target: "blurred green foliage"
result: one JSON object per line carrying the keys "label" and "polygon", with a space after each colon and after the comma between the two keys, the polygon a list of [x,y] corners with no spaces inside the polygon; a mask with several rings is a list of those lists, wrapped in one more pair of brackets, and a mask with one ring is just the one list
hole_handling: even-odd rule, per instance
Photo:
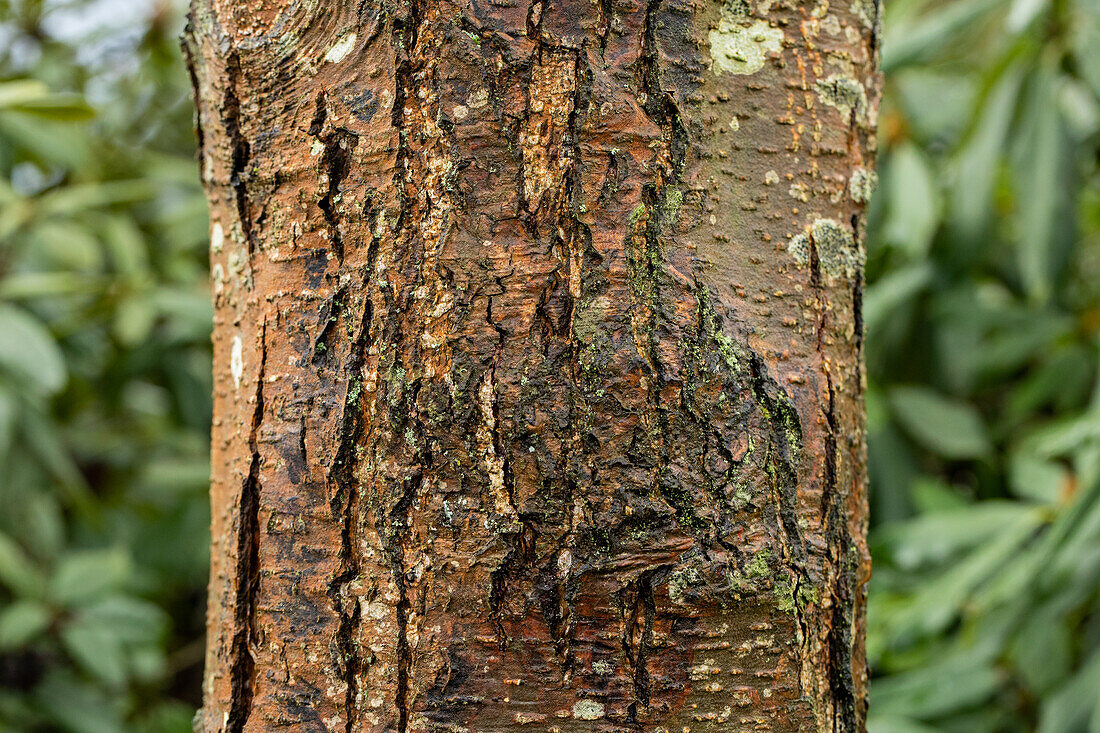
{"label": "blurred green foliage", "polygon": [[119,731],[186,731],[199,694],[206,569],[210,310],[206,276],[206,208],[197,180],[190,96],[177,41],[181,15],[177,8],[112,3],[130,26],[104,25],[91,13],[95,2],[0,2],[0,507],[0,730],[112,733]]}
{"label": "blurred green foliage", "polygon": [[[892,0],[887,7],[879,187],[869,214],[868,286],[865,295],[874,566],[868,647],[873,672],[871,733],[1038,731],[1042,733],[1100,733],[1100,69],[1100,0]],[[199,696],[206,557],[210,310],[206,284],[206,211],[198,184],[187,82],[177,47],[181,8],[165,3],[139,7],[105,0],[0,0],[0,507],[0,729],[18,731],[185,731]],[[124,25],[74,33],[73,27],[98,27],[79,13],[101,7],[130,8]]]}
{"label": "blurred green foliage", "polygon": [[1042,733],[1100,733],[1100,237],[1100,2],[1096,0],[892,0],[887,4],[883,62],[887,89],[880,122],[880,185],[869,214],[868,283],[865,300],[869,384],[868,406],[874,561],[868,647],[873,672],[871,733],[1038,731]]}

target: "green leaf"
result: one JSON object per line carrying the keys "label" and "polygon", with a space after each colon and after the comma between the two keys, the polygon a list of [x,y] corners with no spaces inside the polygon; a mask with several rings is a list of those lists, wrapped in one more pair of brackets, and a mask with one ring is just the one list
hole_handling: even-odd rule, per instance
{"label": "green leaf", "polygon": [[0,465],[4,464],[4,458],[12,443],[15,434],[19,413],[18,401],[11,390],[0,384]]}
{"label": "green leaf", "polygon": [[936,729],[906,718],[882,716],[872,714],[868,720],[867,729],[868,733],[937,733]]}
{"label": "green leaf", "polygon": [[888,29],[883,45],[882,68],[888,74],[903,66],[910,65],[934,55],[953,42],[963,33],[972,29],[974,24],[984,15],[1002,4],[1005,0],[955,0],[924,16],[917,23],[897,25]]}
{"label": "green leaf", "polygon": [[1050,0],[1013,0],[1006,25],[1011,32],[1018,33],[1023,30],[1042,13],[1049,8]]}
{"label": "green leaf", "polygon": [[878,533],[878,540],[883,543],[896,563],[902,568],[911,570],[925,564],[942,562],[958,556],[1003,531],[1004,527],[1030,514],[1033,510],[1027,505],[1017,502],[991,500],[967,506],[956,507],[932,514],[927,514],[906,522],[895,523]]}
{"label": "green leaf", "polygon": [[1023,75],[1020,65],[1014,64],[1003,71],[979,108],[974,128],[952,163],[954,183],[950,200],[949,222],[956,235],[955,240],[969,251],[981,246],[994,215],[993,197],[1008,134],[1013,119]]}
{"label": "green leaf", "polygon": [[1073,175],[1066,160],[1069,149],[1067,136],[1060,115],[1057,95],[1058,75],[1051,63],[1045,63],[1038,69],[1027,88],[1028,95],[1021,122],[1021,132],[1016,139],[1019,150],[1016,172],[1017,202],[1016,218],[1019,226],[1018,271],[1027,293],[1034,302],[1044,303],[1049,300],[1071,243],[1072,206],[1065,193]]}
{"label": "green leaf", "polygon": [[0,303],[0,369],[16,377],[20,385],[36,393],[49,395],[60,391],[67,381],[66,367],[62,353],[45,327],[36,319],[20,309]]}
{"label": "green leaf", "polygon": [[82,619],[113,629],[120,640],[129,643],[145,643],[155,641],[167,630],[168,620],[163,612],[158,606],[134,597],[122,595],[112,595],[103,598],[82,609],[79,614]]}
{"label": "green leaf", "polygon": [[1009,485],[1014,494],[1024,499],[1045,504],[1054,504],[1069,487],[1071,479],[1069,473],[1063,465],[1023,452],[1017,451],[1010,456],[1008,467]]}
{"label": "green leaf", "polygon": [[60,636],[64,648],[83,669],[111,686],[120,686],[126,679],[126,661],[121,639],[117,629],[94,620],[77,617],[63,627]]}
{"label": "green leaf", "polygon": [[884,328],[889,318],[895,310],[918,296],[931,282],[934,272],[930,264],[925,261],[891,271],[865,290],[863,315],[866,330],[870,338],[874,338],[880,330]]}
{"label": "green leaf", "polygon": [[941,456],[952,459],[979,458],[987,456],[993,450],[987,431],[977,410],[967,403],[949,398],[929,388],[920,386],[894,387],[889,394],[890,405],[897,420],[907,433],[927,448]]}
{"label": "green leaf", "polygon": [[885,189],[889,194],[890,215],[883,234],[887,242],[898,247],[914,258],[921,257],[926,253],[939,222],[939,196],[930,167],[915,145],[905,143],[896,147],[891,156],[887,172]]}
{"label": "green leaf", "polygon": [[22,646],[33,640],[48,627],[52,619],[52,614],[48,607],[38,601],[30,600],[18,600],[0,611],[0,650],[8,650]]}
{"label": "green leaf", "polygon": [[9,536],[0,533],[0,582],[10,590],[18,597],[27,598],[37,598],[41,595],[45,585],[45,579],[35,564]]}
{"label": "green leaf", "polygon": [[0,111],[19,112],[30,114],[50,119],[71,121],[76,120],[85,120],[93,116],[93,111],[79,95],[66,93],[51,93],[44,83],[36,80],[15,80],[0,84]]}
{"label": "green leaf", "polygon": [[132,578],[132,563],[128,553],[121,548],[73,552],[61,560],[50,579],[50,598],[56,602],[65,605],[79,604],[102,598],[107,594],[121,589]]}
{"label": "green leaf", "polygon": [[110,693],[81,679],[68,669],[52,669],[34,691],[39,707],[48,713],[48,719],[54,724],[52,728],[72,733],[118,733],[125,730],[121,710],[124,698],[115,692]]}
{"label": "green leaf", "polygon": [[928,720],[940,715],[981,703],[989,699],[1000,683],[1000,676],[990,664],[981,658],[970,658],[963,654],[936,664],[931,664],[911,672],[895,675],[880,681],[872,688],[871,706],[879,716]]}
{"label": "green leaf", "polygon": [[1095,651],[1079,673],[1042,704],[1038,733],[1065,733],[1069,731],[1080,730],[1082,725],[1087,722],[1097,705],[1098,699],[1095,691],[1100,690],[1100,651]]}

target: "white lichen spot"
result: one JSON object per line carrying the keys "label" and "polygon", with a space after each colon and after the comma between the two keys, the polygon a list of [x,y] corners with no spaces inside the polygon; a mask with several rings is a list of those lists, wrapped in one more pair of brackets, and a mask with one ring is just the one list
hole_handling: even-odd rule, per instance
{"label": "white lichen spot", "polygon": [[614,669],[613,665],[609,662],[607,660],[601,659],[592,664],[593,671],[601,675],[608,675],[612,673]]}
{"label": "white lichen spot", "polygon": [[357,39],[357,33],[351,33],[337,41],[328,51],[324,57],[324,63],[337,63],[345,59],[353,49]]}
{"label": "white lichen spot", "polygon": [[310,156],[315,157],[322,153],[324,149],[324,145],[320,140],[315,138],[311,144],[310,151]]}
{"label": "white lichen spot", "polygon": [[733,131],[738,131],[740,127],[739,121],[737,117],[733,117],[729,123],[729,128]]}
{"label": "white lichen spot", "polygon": [[572,565],[572,556],[570,550],[565,550],[558,556],[558,574],[560,578],[568,578]]}
{"label": "white lichen spot", "polygon": [[467,100],[467,106],[474,109],[478,109],[487,106],[489,99],[488,92],[485,88],[481,88],[474,91]]}
{"label": "white lichen spot", "polygon": [[712,675],[717,675],[721,673],[721,668],[715,664],[716,660],[712,658],[706,658],[702,664],[693,665],[689,671],[689,678],[695,681],[703,680]]}
{"label": "white lichen spot", "polygon": [[764,180],[764,185],[774,185],[780,182],[780,178],[778,174],[775,170],[770,170],[765,173]]}
{"label": "white lichen spot", "polygon": [[581,720],[596,720],[604,717],[604,704],[595,701],[586,699],[577,701],[573,707],[573,718]]}
{"label": "white lichen spot", "polygon": [[833,219],[817,219],[802,232],[791,238],[788,244],[788,251],[799,266],[805,267],[811,263],[812,255],[816,254],[817,265],[825,281],[830,284],[840,278],[852,279],[863,264],[863,253],[858,247],[851,231]]}
{"label": "white lichen spot", "polygon": [[513,720],[516,724],[523,725],[545,721],[548,716],[542,713],[520,712],[513,715]]}
{"label": "white lichen spot", "polygon": [[853,78],[833,75],[826,79],[817,81],[815,86],[818,97],[824,104],[834,107],[846,116],[854,112],[858,116],[862,116],[865,112],[867,103],[865,90],[862,84]]}
{"label": "white lichen spot", "polygon": [[871,29],[874,25],[878,15],[877,8],[877,4],[875,0],[852,0],[850,7],[852,14],[856,16],[865,27]]}
{"label": "white lichen spot", "polygon": [[841,25],[839,19],[834,14],[829,14],[824,17],[821,22],[821,28],[828,34],[835,37],[841,33]]}
{"label": "white lichen spot", "polygon": [[872,170],[868,170],[859,166],[853,172],[850,178],[848,187],[850,196],[853,202],[860,204],[867,204],[870,200],[877,186],[877,173]]}
{"label": "white lichen spot", "polygon": [[222,252],[224,245],[224,230],[219,222],[214,222],[211,233],[210,246],[211,250],[214,254],[218,254]]}
{"label": "white lichen spot", "polygon": [[709,37],[712,62],[712,69],[717,72],[737,74],[754,74],[763,67],[768,54],[777,53],[781,50],[784,35],[781,29],[771,27],[768,23],[762,20],[755,20],[746,27],[741,17],[724,11],[718,27],[710,32]]}
{"label": "white lichen spot", "polygon": [[452,115],[455,122],[460,122],[467,118],[469,114],[469,108],[464,105],[457,105],[454,109]]}
{"label": "white lichen spot", "polygon": [[232,341],[230,360],[230,369],[232,377],[234,381],[235,389],[239,390],[241,380],[243,373],[243,345],[240,335],[235,335]]}
{"label": "white lichen spot", "polygon": [[212,277],[214,293],[219,294],[224,291],[225,283],[225,276],[224,269],[220,263],[215,263],[212,268]]}
{"label": "white lichen spot", "polygon": [[790,197],[802,202],[808,202],[810,197],[811,192],[809,187],[802,183],[797,182],[791,184],[788,190],[788,194]]}

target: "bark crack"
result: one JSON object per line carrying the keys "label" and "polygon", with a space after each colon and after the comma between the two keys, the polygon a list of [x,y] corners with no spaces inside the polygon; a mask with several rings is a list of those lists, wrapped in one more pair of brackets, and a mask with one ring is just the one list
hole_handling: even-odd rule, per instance
{"label": "bark crack", "polygon": [[[397,667],[395,697],[397,712],[397,733],[407,733],[410,703],[410,678],[412,662],[408,628],[411,606],[406,575],[403,543],[408,529],[408,521],[412,503],[421,488],[423,480],[423,465],[414,465],[403,478],[400,497],[386,518],[386,525],[380,535],[398,597],[395,609],[396,635],[395,654]],[[410,195],[410,188],[416,185],[410,160],[409,137],[410,133],[406,105],[414,95],[414,86],[417,67],[412,57],[416,48],[421,20],[420,0],[404,0],[404,13],[394,19],[391,43],[397,57],[392,124],[398,135],[393,182],[400,202],[395,227],[395,241],[400,241],[409,229],[411,204],[416,195]],[[419,388],[419,377],[410,384],[406,395],[409,419],[419,423],[415,410]],[[418,457],[422,457],[427,445],[421,430],[417,430]],[[400,328],[393,335],[394,343],[400,343]],[[396,317],[399,308],[390,307],[390,318]]]}
{"label": "bark crack", "polygon": [[248,185],[250,177],[251,151],[250,141],[243,135],[240,102],[237,91],[241,74],[240,57],[235,49],[228,56],[226,66],[227,84],[221,107],[222,118],[226,136],[231,147],[230,185],[234,193],[234,198],[242,235],[246,244],[250,262],[255,249],[250,195]]}
{"label": "bark crack", "polygon": [[[349,593],[349,586],[359,581],[361,570],[357,548],[359,505],[355,470],[358,463],[358,445],[365,426],[361,402],[363,371],[366,355],[370,347],[373,305],[368,291],[365,295],[359,330],[348,359],[346,371],[350,375],[346,391],[337,451],[328,476],[329,482],[337,488],[329,502],[333,515],[341,521],[340,572],[329,582],[328,595],[340,619],[336,640],[337,655],[336,667],[341,673],[347,686],[345,703],[347,719],[345,725],[347,733],[358,729],[360,687],[359,682],[363,668],[363,660],[359,647],[360,607],[357,593]],[[369,261],[366,269],[368,282],[374,263]]]}
{"label": "bark crack", "polygon": [[249,471],[242,484],[238,512],[236,571],[237,585],[234,612],[234,633],[230,654],[232,659],[231,672],[232,703],[225,728],[231,733],[241,733],[251,713],[255,674],[255,664],[251,649],[255,642],[255,620],[259,579],[259,544],[260,538],[259,505],[261,458],[259,448],[259,432],[263,421],[264,407],[263,388],[267,354],[265,317],[261,328],[260,345],[260,358],[254,398],[254,407],[248,441],[251,458]]}
{"label": "bark crack", "polygon": [[309,130],[310,135],[323,144],[321,163],[326,179],[326,189],[318,203],[330,232],[330,241],[334,254],[341,263],[344,258],[345,250],[341,231],[342,215],[336,210],[341,194],[341,186],[351,173],[352,154],[359,142],[359,136],[346,128],[328,124],[327,92],[321,91],[316,98],[316,111]]}

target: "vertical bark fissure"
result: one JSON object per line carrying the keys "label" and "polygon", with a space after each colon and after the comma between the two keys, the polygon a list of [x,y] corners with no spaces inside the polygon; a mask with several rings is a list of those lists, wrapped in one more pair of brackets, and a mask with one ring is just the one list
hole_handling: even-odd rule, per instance
{"label": "vertical bark fissure", "polygon": [[825,443],[825,474],[823,494],[826,520],[826,539],[834,554],[837,577],[833,585],[833,602],[828,631],[828,680],[835,710],[833,725],[834,733],[856,733],[856,699],[852,677],[852,619],[854,602],[852,584],[853,568],[848,556],[851,539],[839,499],[837,483],[837,437],[838,428],[836,419],[835,392],[831,377],[827,374],[828,402],[825,415],[828,427]]}
{"label": "vertical bark fissure", "polygon": [[264,407],[263,391],[267,354],[265,318],[261,328],[258,372],[254,397],[255,402],[248,441],[251,458],[248,474],[242,483],[238,511],[236,574],[237,583],[234,620],[234,632],[231,647],[231,685],[233,693],[232,705],[227,717],[227,730],[233,733],[242,732],[251,712],[254,689],[255,667],[250,646],[254,643],[256,606],[259,580],[259,546],[260,538],[259,505],[261,459],[259,448],[259,432],[263,421]]}
{"label": "vertical bark fissure", "polygon": [[[180,38],[180,44],[194,97],[195,107],[194,121],[196,136],[196,144],[195,155],[201,159],[206,153],[206,136],[202,120],[202,97],[199,91],[203,88],[199,78],[199,55],[200,51],[196,39],[194,23],[191,13],[189,11],[185,28]],[[203,169],[200,164],[200,175]]]}
{"label": "vertical bark fissure", "polygon": [[250,176],[249,169],[251,158],[251,145],[242,130],[242,117],[238,92],[241,75],[240,59],[237,50],[229,52],[226,64],[227,83],[221,107],[222,118],[226,136],[231,146],[230,185],[234,193],[234,198],[242,235],[246,243],[251,267],[251,258],[255,251],[255,241],[252,223],[251,202],[248,184]]}
{"label": "vertical bark fissure", "polygon": [[649,707],[651,699],[650,681],[648,667],[648,663],[654,640],[654,619],[656,612],[656,605],[653,588],[653,580],[658,569],[644,571],[628,589],[632,595],[630,606],[630,615],[625,619],[622,641],[623,650],[630,668],[630,679],[633,690],[634,701],[628,708],[627,724],[637,728],[641,727],[638,717],[640,705],[643,710]]}
{"label": "vertical bark fissure", "polygon": [[778,505],[777,509],[796,574],[802,577],[805,573],[805,552],[797,517],[797,495],[798,483],[797,468],[802,432],[798,413],[790,403],[785,393],[770,375],[762,357],[751,351],[749,359],[752,387],[756,401],[770,423],[774,440],[770,446],[766,466],[774,485]]}
{"label": "vertical bark fissure", "polygon": [[323,144],[321,163],[327,180],[326,189],[318,203],[329,229],[330,243],[338,261],[342,262],[344,258],[344,247],[341,226],[344,217],[335,209],[341,193],[341,185],[351,172],[352,154],[359,142],[359,136],[346,128],[333,126],[327,131],[328,108],[327,93],[321,90],[316,97],[316,111],[309,130],[310,135]]}
{"label": "vertical bark fissure", "polygon": [[[413,466],[403,480],[401,496],[386,518],[386,526],[380,534],[398,596],[395,609],[397,638],[395,648],[397,667],[395,699],[398,714],[397,733],[406,733],[409,722],[411,658],[408,629],[411,606],[404,562],[404,545],[412,502],[419,491],[423,480],[423,466]],[[414,198],[409,189],[417,185],[412,179],[409,142],[410,131],[405,109],[412,95],[418,65],[413,57],[417,44],[421,19],[420,0],[405,0],[405,14],[394,19],[392,41],[397,57],[393,114],[393,123],[398,135],[394,175],[394,182],[400,206],[395,227],[395,243],[411,239],[410,204]],[[415,408],[419,387],[419,377],[409,387],[407,402],[410,408]],[[421,429],[417,435],[418,457],[426,446]],[[400,329],[394,335],[393,343],[400,344]],[[398,315],[396,308],[390,308],[391,319]],[[415,415],[410,414],[410,420],[417,420]]]}
{"label": "vertical bark fissure", "polygon": [[[827,668],[824,672],[831,692],[834,713],[832,720],[833,733],[856,733],[856,696],[852,676],[852,625],[854,609],[852,578],[855,571],[848,556],[851,540],[843,510],[837,472],[838,428],[836,413],[836,392],[827,356],[825,339],[829,321],[829,308],[819,307],[820,314],[816,326],[815,347],[829,397],[823,411],[827,427],[823,448],[824,474],[822,478],[821,511],[825,524],[825,538],[831,557],[835,577],[828,587],[833,599],[827,630]],[[811,286],[821,305],[825,299],[825,285],[817,242],[811,236],[809,243]],[[852,288],[858,355],[862,341],[861,288],[862,267],[858,269]],[[856,124],[854,114],[849,119],[849,144],[851,144]],[[858,219],[852,216],[853,233],[858,236]]]}
{"label": "vertical bark fissure", "polygon": [[[359,493],[355,473],[359,462],[358,453],[359,442],[365,427],[362,403],[362,383],[366,354],[370,350],[373,307],[368,286],[363,294],[364,304],[358,332],[347,360],[346,370],[349,375],[343,410],[343,421],[339,433],[338,445],[328,479],[335,488],[330,504],[333,515],[341,522],[340,551],[341,571],[329,582],[328,593],[340,620],[337,636],[337,668],[342,671],[347,689],[345,699],[346,714],[345,729],[349,733],[359,728],[359,680],[364,665],[358,642],[361,610],[357,593],[349,593],[349,584],[359,582],[361,571],[358,548]],[[365,268],[364,282],[369,283],[378,248],[372,243]]]}

